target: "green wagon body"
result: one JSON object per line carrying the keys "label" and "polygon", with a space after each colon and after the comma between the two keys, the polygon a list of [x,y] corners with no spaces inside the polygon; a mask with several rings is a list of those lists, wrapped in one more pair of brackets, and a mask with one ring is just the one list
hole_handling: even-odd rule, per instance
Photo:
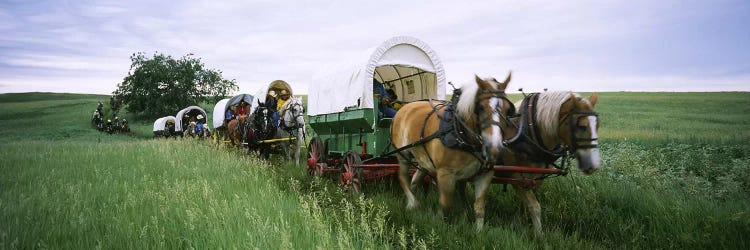
{"label": "green wagon body", "polygon": [[387,150],[390,146],[390,118],[377,119],[377,108],[373,109],[362,109],[346,111],[337,113],[317,115],[309,118],[310,127],[314,130],[319,138],[323,141],[327,141],[327,146],[328,154],[332,156],[340,156],[351,150],[358,150],[364,141],[367,154],[377,155]]}

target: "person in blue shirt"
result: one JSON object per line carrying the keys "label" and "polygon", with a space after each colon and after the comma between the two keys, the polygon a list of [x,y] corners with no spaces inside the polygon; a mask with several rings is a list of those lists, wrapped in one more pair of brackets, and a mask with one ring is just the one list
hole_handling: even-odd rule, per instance
{"label": "person in blue shirt", "polygon": [[203,124],[199,122],[196,125],[195,130],[195,134],[200,134],[200,133],[203,129]]}
{"label": "person in blue shirt", "polygon": [[233,118],[233,114],[232,107],[234,106],[230,106],[230,108],[226,110],[225,115],[225,125],[229,123],[234,117]]}
{"label": "person in blue shirt", "polygon": [[390,104],[393,101],[391,96],[385,88],[383,84],[376,79],[373,79],[373,90],[375,99],[378,103],[378,107],[380,111],[378,115],[380,119],[381,118],[391,118],[395,116],[397,110],[391,107]]}

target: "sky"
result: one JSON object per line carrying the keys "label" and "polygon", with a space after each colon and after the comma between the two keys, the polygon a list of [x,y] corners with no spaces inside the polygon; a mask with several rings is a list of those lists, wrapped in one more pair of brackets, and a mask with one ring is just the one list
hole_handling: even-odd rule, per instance
{"label": "sky", "polygon": [[327,66],[359,54],[391,37],[403,35],[417,37],[431,46],[442,60],[448,81],[460,84],[471,82],[475,75],[502,79],[512,70],[513,76],[509,91],[522,87],[527,92],[549,90],[598,91],[750,91],[750,1],[671,1],[389,1],[217,1],[211,0],[159,1],[100,1],[96,0],[64,1],[1,0],[0,5],[0,93],[31,91],[110,94],[129,72],[131,55],[136,52],[163,53],[178,57],[190,53],[201,58],[206,67],[221,70],[225,78],[237,80],[241,92],[254,93],[263,86],[278,78],[289,82],[296,93],[306,93],[312,78]]}

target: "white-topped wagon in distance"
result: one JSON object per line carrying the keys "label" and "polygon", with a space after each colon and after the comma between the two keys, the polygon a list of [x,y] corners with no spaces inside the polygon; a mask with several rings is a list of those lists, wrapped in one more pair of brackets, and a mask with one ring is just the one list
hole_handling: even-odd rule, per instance
{"label": "white-topped wagon in distance", "polygon": [[154,123],[153,128],[153,132],[155,137],[167,137],[174,136],[176,132],[175,131],[175,122],[176,120],[174,116],[168,116],[157,119]]}
{"label": "white-topped wagon in distance", "polygon": [[207,121],[208,117],[206,112],[200,107],[196,106],[190,106],[179,111],[175,117],[175,132],[180,133],[188,132],[191,136],[194,132],[195,128],[199,123],[203,126],[207,126]]}

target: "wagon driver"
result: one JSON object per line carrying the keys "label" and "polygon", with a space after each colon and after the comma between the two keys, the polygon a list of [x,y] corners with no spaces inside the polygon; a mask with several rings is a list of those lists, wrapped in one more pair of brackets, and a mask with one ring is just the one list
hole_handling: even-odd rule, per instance
{"label": "wagon driver", "polygon": [[380,110],[379,114],[379,118],[392,118],[396,115],[397,110],[392,107],[391,102],[396,98],[393,96],[391,96],[382,83],[380,83],[377,79],[373,79],[373,83],[374,99],[378,101],[379,108]]}
{"label": "wagon driver", "polygon": [[225,124],[227,124],[234,118],[235,110],[234,112],[235,107],[234,106],[230,106],[230,108],[226,110],[225,115]]}
{"label": "wagon driver", "polygon": [[245,101],[243,100],[242,99],[237,107],[237,116],[247,116],[248,114],[248,107],[247,103],[243,102]]}
{"label": "wagon driver", "polygon": [[274,90],[270,90],[268,93],[264,106],[270,110],[271,114],[272,121],[274,126],[278,126],[278,124],[279,116],[277,107],[278,101],[276,92]]}
{"label": "wagon driver", "polygon": [[281,111],[281,107],[287,102],[290,97],[290,96],[289,92],[285,89],[281,90],[279,98],[279,99],[276,105],[276,109],[277,111]]}

